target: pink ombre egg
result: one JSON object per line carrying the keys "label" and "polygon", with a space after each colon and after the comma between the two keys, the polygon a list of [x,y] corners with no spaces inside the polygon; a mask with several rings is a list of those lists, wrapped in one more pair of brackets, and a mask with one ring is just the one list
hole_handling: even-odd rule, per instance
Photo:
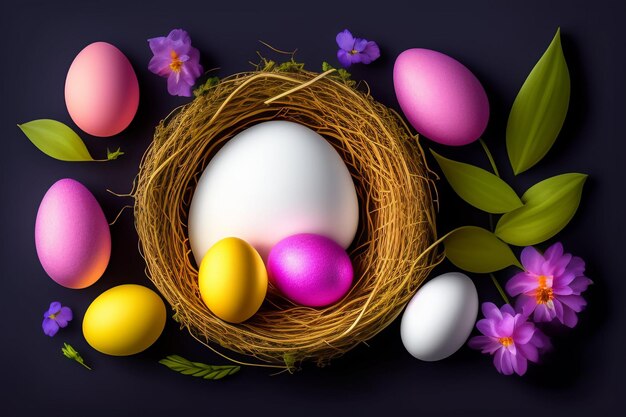
{"label": "pink ombre egg", "polygon": [[422,135],[434,141],[445,145],[458,146],[467,144],[477,140],[486,128],[489,117],[489,104],[487,96],[480,82],[471,71],[458,61],[437,51],[417,48],[404,51],[396,58],[393,75],[395,92],[402,111],[414,128]]}
{"label": "pink ombre egg", "polygon": [[44,196],[38,210],[35,227],[35,241],[38,257],[46,273],[57,283],[68,288],[78,289],[90,286],[102,276],[108,264],[111,251],[111,240],[109,226],[102,210],[94,196],[84,185],[72,179],[61,179],[51,186]]}
{"label": "pink ombre egg", "polygon": [[315,307],[327,306],[340,300],[350,289],[353,278],[353,269],[350,258],[344,249],[336,242],[326,237],[314,234],[298,234],[286,238],[277,243],[271,250],[268,258],[267,267],[270,281],[276,287],[288,298],[296,303],[306,306]]}
{"label": "pink ombre egg", "polygon": [[76,57],[70,67],[66,78],[65,91],[65,100],[68,111],[72,119],[80,129],[91,135],[101,137],[107,137],[115,135],[124,130],[132,121],[137,111],[139,100],[139,87],[137,77],[127,57],[117,47],[105,42],[95,42],[84,48]]}

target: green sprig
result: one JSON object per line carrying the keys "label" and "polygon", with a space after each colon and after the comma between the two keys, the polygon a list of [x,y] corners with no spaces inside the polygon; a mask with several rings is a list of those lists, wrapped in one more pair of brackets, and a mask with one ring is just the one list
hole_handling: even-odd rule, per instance
{"label": "green sprig", "polygon": [[343,68],[337,69],[328,63],[329,62],[324,61],[323,63],[322,61],[322,71],[325,72],[331,69],[336,69],[336,73],[338,78],[340,79],[346,84],[351,87],[355,86],[357,82],[351,79],[351,74]]}
{"label": "green sprig", "polygon": [[213,88],[218,85],[220,80],[219,77],[210,77],[201,85],[195,89],[194,88],[193,93],[194,97],[198,97],[204,94]]}
{"label": "green sprig", "polygon": [[92,370],[89,366],[85,364],[83,359],[80,355],[72,346],[67,343],[64,342],[64,345],[61,350],[64,356],[68,358],[77,362],[84,367],[89,370]]}
{"label": "green sprig", "polygon": [[178,355],[171,355],[159,361],[159,363],[165,365],[170,369],[185,375],[189,375],[209,380],[218,380],[236,373],[240,370],[240,366],[232,365],[223,365],[219,366],[206,364],[197,362],[192,362]]}
{"label": "green sprig", "polygon": [[116,150],[112,152],[107,148],[107,160],[114,160],[118,158],[119,156],[124,155],[124,152],[121,151],[121,147]]}

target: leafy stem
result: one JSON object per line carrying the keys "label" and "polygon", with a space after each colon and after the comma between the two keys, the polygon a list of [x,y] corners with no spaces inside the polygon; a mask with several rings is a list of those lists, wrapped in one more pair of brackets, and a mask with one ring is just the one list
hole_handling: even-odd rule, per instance
{"label": "leafy stem", "polygon": [[72,346],[67,343],[64,342],[64,345],[61,350],[64,356],[70,359],[75,361],[84,367],[89,370],[92,370],[89,366],[85,364],[83,359],[80,355]]}
{"label": "leafy stem", "polygon": [[206,364],[197,362],[192,362],[178,355],[170,355],[158,362],[166,366],[172,370],[183,374],[210,380],[217,380],[235,374],[240,370],[240,366],[230,365],[223,365],[219,366]]}
{"label": "leafy stem", "polygon": [[493,273],[489,274],[500,295],[506,304],[510,304],[510,302],[506,294]]}
{"label": "leafy stem", "polygon": [[479,141],[485,152],[492,168],[496,176],[500,177],[500,175],[496,165],[494,159],[485,142],[482,138],[479,138]]}

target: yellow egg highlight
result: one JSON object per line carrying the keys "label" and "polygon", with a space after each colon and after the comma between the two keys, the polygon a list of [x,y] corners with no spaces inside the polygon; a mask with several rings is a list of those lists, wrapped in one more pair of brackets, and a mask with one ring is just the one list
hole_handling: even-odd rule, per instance
{"label": "yellow egg highlight", "polygon": [[233,237],[228,237],[217,242],[207,251],[200,265],[198,281],[202,299],[207,306],[216,316],[225,321],[233,323],[240,323],[252,317],[258,310],[262,304],[267,291],[268,281],[266,268],[260,255],[251,245],[241,239]]}
{"label": "yellow egg highlight", "polygon": [[83,319],[83,333],[86,340],[94,349],[106,354],[116,356],[124,356],[136,354],[150,347],[160,336],[165,326],[166,318],[166,308],[160,296],[150,289],[139,285],[131,284],[126,284],[114,287],[104,292],[95,299],[88,308]]}

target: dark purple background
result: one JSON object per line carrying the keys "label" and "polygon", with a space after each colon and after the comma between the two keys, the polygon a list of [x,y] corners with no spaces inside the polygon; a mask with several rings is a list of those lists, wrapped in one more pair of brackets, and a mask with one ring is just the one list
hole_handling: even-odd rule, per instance
{"label": "dark purple background", "polygon": [[[531,1],[517,2],[481,1],[377,2],[373,5],[335,1],[328,4],[314,1],[279,3],[256,1],[153,1],[140,5],[130,1],[46,1],[38,2],[4,2],[0,18],[4,41],[1,48],[2,194],[2,272],[0,288],[2,320],[0,416],[209,415],[453,415],[463,413],[486,415],[585,415],[612,410],[624,403],[624,248],[624,147],[625,83],[624,11],[619,1]],[[157,344],[140,355],[120,358],[104,356],[87,346],[80,329],[83,312],[97,295],[114,285],[131,282],[152,286],[144,274],[131,212],[127,210],[112,228],[113,249],[111,263],[103,278],[91,288],[79,291],[62,288],[47,277],[37,259],[33,240],[35,215],[42,196],[54,181],[67,176],[83,182],[97,196],[109,220],[131,199],[113,197],[105,189],[128,193],[141,157],[159,120],[187,99],[168,97],[165,80],[146,71],[151,54],[145,39],[166,34],[178,26],[189,31],[206,68],[222,67],[216,74],[222,76],[248,69],[256,50],[275,58],[257,39],[284,50],[298,49],[297,58],[316,70],[324,59],[336,64],[334,35],[345,27],[380,44],[383,57],[369,67],[354,67],[354,78],[367,80],[376,99],[397,109],[392,83],[393,58],[409,47],[435,48],[464,62],[484,83],[493,113],[485,136],[504,175],[520,193],[537,180],[561,173],[578,171],[590,174],[580,209],[573,221],[559,236],[568,250],[584,258],[595,285],[588,291],[589,305],[576,329],[556,332],[555,351],[523,378],[499,376],[488,358],[465,347],[449,359],[435,363],[419,363],[403,349],[399,335],[399,320],[372,340],[323,369],[308,366],[295,375],[270,376],[270,371],[248,367],[230,379],[214,382],[177,375],[156,362],[171,353],[210,363],[224,362],[169,322]],[[112,163],[64,163],[44,156],[21,133],[15,124],[39,118],[54,118],[75,127],[67,113],[63,95],[65,76],[73,57],[87,44],[100,40],[114,43],[130,58],[139,78],[142,103],[131,127],[115,138],[99,139],[81,133],[94,157],[102,157],[108,148],[121,146],[126,155]],[[563,46],[571,73],[572,97],[567,122],[554,148],[538,166],[514,179],[507,162],[503,138],[507,115],[519,87],[552,38],[558,25],[562,28]],[[486,216],[457,199],[444,182],[440,182],[440,233],[462,224],[486,225]],[[42,334],[41,316],[53,299],[73,307],[76,319],[53,339]],[[447,156],[487,166],[478,144],[455,150],[422,142]],[[59,351],[64,340],[74,345],[94,369],[91,373],[64,358]],[[474,276],[482,300],[499,300],[487,276]],[[511,273],[498,274],[503,282]],[[440,272],[453,269],[445,263]]]}

